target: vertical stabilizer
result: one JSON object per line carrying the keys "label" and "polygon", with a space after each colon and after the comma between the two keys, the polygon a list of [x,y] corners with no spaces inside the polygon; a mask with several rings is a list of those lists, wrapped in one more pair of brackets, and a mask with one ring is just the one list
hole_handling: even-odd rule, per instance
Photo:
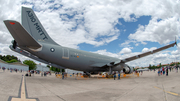
{"label": "vertical stabilizer", "polygon": [[32,9],[30,8],[22,7],[22,24],[24,28],[29,32],[36,41],[41,42],[55,44],[57,45],[57,43],[53,41],[47,33],[43,26],[42,25]]}

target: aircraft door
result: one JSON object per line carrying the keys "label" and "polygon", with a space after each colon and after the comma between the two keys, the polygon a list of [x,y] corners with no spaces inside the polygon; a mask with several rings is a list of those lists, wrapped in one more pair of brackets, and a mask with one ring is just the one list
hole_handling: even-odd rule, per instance
{"label": "aircraft door", "polygon": [[62,58],[65,59],[69,59],[69,49],[66,48],[62,48],[62,50],[63,54],[62,52]]}

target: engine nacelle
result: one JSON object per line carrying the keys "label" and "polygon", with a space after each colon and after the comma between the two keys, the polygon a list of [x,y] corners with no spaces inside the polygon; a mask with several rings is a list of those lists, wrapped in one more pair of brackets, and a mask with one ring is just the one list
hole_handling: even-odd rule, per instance
{"label": "engine nacelle", "polygon": [[128,65],[124,63],[120,63],[120,64],[112,68],[112,71],[119,71],[124,70],[122,71],[126,74],[129,74],[133,72],[133,67],[129,67]]}
{"label": "engine nacelle", "polygon": [[123,66],[123,71],[125,74],[129,74],[133,72],[133,67],[129,67],[127,64],[124,68]]}

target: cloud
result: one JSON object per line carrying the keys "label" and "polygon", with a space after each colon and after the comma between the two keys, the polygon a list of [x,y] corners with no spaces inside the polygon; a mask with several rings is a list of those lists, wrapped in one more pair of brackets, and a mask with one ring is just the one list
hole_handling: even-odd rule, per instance
{"label": "cloud", "polygon": [[[138,1],[140,0],[132,1],[130,0],[125,2],[126,7],[124,9],[129,8],[127,9],[125,14],[123,17],[125,20],[126,21],[132,21],[127,19],[129,18],[126,16],[125,15],[127,15],[133,14],[135,19],[140,17],[141,16],[151,16],[152,19],[150,20],[148,25],[139,25],[139,26],[135,33],[132,33],[128,36],[129,40],[127,40],[123,43],[120,45],[123,46],[124,44],[129,45],[129,43],[134,43],[137,47],[139,44],[137,43],[146,44],[147,44],[148,40],[150,42],[157,42],[160,44],[167,44],[171,42],[169,41],[174,41],[176,35],[177,36],[179,37],[180,29],[180,22],[179,18],[180,14],[179,10],[180,8],[180,2],[179,0],[175,1],[167,0],[149,1],[145,0],[146,1]],[[128,1],[128,5],[127,3]]]}
{"label": "cloud", "polygon": [[1,36],[0,40],[0,44],[6,44],[11,42],[11,40],[13,40],[12,36],[9,34],[3,31],[0,31],[0,38]]}
{"label": "cloud", "polygon": [[[121,1],[117,0],[109,1],[94,1],[96,0],[88,1],[84,1],[78,0],[74,1],[64,0],[61,1],[57,0],[52,1],[46,0],[36,1],[26,0],[13,2],[13,3],[9,0],[6,2],[1,1],[1,4],[4,4],[1,10],[1,12],[7,11],[0,19],[14,19],[20,21],[20,13],[21,11],[20,7],[21,5],[31,7],[35,10],[35,12],[47,31],[54,40],[61,45],[70,47],[75,48],[79,48],[77,44],[86,43],[97,46],[105,45],[115,40],[117,40],[120,34],[120,30],[115,27],[115,25],[121,23],[117,19],[122,18],[127,22],[133,22],[141,16],[147,15],[147,16],[151,15],[153,19],[148,26],[144,26],[140,25],[136,32],[136,33],[129,35],[129,39],[131,40],[133,39],[143,44],[147,44],[143,41],[159,42],[161,44],[166,44],[173,40],[175,35],[177,34],[177,29],[172,29],[175,25],[178,29],[178,23],[175,24],[170,22],[174,22],[177,18],[179,14],[179,10],[178,1],[176,2],[160,0],[155,2],[153,1],[144,1],[138,0],[134,1],[128,0],[130,1]],[[168,34],[169,32],[174,33],[168,40],[163,40],[163,35],[161,34],[164,29],[163,26],[167,29],[164,31]],[[164,21],[157,22],[156,19],[161,19]],[[140,44],[136,43],[136,47]],[[150,38],[146,39],[148,35]],[[134,14],[134,17],[130,16]],[[78,35],[78,38],[74,37]],[[100,40],[99,37],[103,37]],[[135,42],[134,40],[130,42]],[[176,15],[176,17],[173,16]]]}
{"label": "cloud", "polygon": [[[131,34],[130,34],[128,38],[131,40],[135,40],[139,42],[149,41],[152,42],[157,42],[161,44],[167,44],[171,42],[169,41],[174,41],[176,36],[180,36],[179,34],[180,30],[179,31],[180,23],[176,20],[179,18],[175,16],[175,17],[170,18],[162,20],[158,22],[156,18],[153,18],[149,23],[147,26],[139,25],[139,27],[135,33]],[[173,22],[175,23],[172,23]]]}
{"label": "cloud", "polygon": [[3,22],[5,20],[10,19],[20,21],[20,4],[19,6],[20,1],[17,0],[12,2],[13,1],[7,0],[6,2],[1,0],[0,3],[1,4],[0,9],[0,23],[1,21],[0,26],[0,44],[8,44],[12,41],[10,40],[13,40],[12,36],[10,35],[6,27]]}
{"label": "cloud", "polygon": [[179,53],[179,51],[177,50],[173,51],[170,53],[173,55],[178,55]]}
{"label": "cloud", "polygon": [[[112,1],[88,1],[84,2],[80,0],[73,1],[63,0],[62,1],[54,0],[53,2],[45,1],[31,1],[27,0],[25,4],[33,4],[33,7],[45,27],[50,29],[48,31],[52,37],[56,42],[68,47],[79,48],[77,44],[83,43],[87,43],[95,46],[99,46],[107,44],[117,39],[120,34],[119,29],[115,28],[115,25],[120,23],[117,19],[122,18],[127,22],[134,22],[138,18],[145,15],[149,16],[150,14],[153,18],[155,17],[159,19],[165,19],[174,16],[174,14],[179,14],[177,9],[179,8],[178,3],[167,1],[161,0],[157,2],[149,1],[143,1],[139,0],[135,1],[120,1],[116,0]],[[162,43],[169,43],[172,38],[166,41],[159,40],[164,37],[157,37],[160,39],[153,39],[158,35],[151,35],[152,38],[146,40],[141,38],[147,38],[146,36],[142,36],[143,33],[139,36],[138,32],[144,32],[141,30],[145,30],[146,27],[140,26],[136,33],[129,36],[130,40],[133,39],[140,41],[143,44],[147,44],[143,41],[150,41]],[[67,40],[70,39],[74,39],[74,36],[78,36],[79,41],[75,40]],[[52,24],[56,28],[50,28]],[[132,13],[136,16],[131,17]],[[104,37],[99,40],[98,41],[99,37]],[[159,27],[163,27],[160,24]],[[53,32],[52,29],[56,29]],[[154,31],[158,31],[156,28]],[[158,34],[161,32],[159,30]],[[57,35],[60,36],[61,37],[57,37]],[[138,45],[136,42],[136,46]]]}
{"label": "cloud", "polygon": [[124,48],[118,53],[123,54],[128,54],[132,52],[130,48]]}
{"label": "cloud", "polygon": [[148,52],[150,50],[147,48],[145,48],[141,51],[144,52]]}
{"label": "cloud", "polygon": [[106,49],[102,50],[99,50],[93,53],[98,53],[99,54],[108,56],[118,58],[119,57],[118,54],[109,52],[108,53]]}
{"label": "cloud", "polygon": [[[110,7],[106,5],[104,5],[95,1],[91,2],[92,1],[86,2],[88,3],[76,0],[78,1],[61,1],[55,0],[54,2],[40,1],[28,1],[29,3],[33,3],[34,10],[44,26],[52,37],[56,42],[64,46],[66,46],[74,48],[79,48],[77,44],[83,43],[87,43],[95,46],[99,46],[107,44],[117,39],[120,34],[119,35],[119,30],[114,27],[118,22],[118,17],[113,15],[119,15],[115,12],[111,10],[114,9],[114,6],[112,9],[112,5],[110,5]],[[57,6],[57,4],[63,6]],[[101,37],[100,39],[98,38]]]}
{"label": "cloud", "polygon": [[143,48],[142,52],[146,52],[151,51],[157,49],[157,47],[151,47],[150,49],[146,48]]}

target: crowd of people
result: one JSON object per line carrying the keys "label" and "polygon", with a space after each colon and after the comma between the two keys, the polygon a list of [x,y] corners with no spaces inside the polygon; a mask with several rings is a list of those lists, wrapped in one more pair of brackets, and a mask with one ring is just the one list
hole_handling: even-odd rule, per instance
{"label": "crowd of people", "polygon": [[[47,76],[48,74],[51,75],[51,72],[49,71],[44,71],[44,72],[37,70],[30,70],[25,72],[28,72],[24,75],[27,76],[31,76],[33,74],[40,74],[41,72],[41,76]],[[17,72],[15,73],[20,72],[21,73],[25,71],[21,69],[21,70],[14,68],[7,68],[7,69],[4,67],[1,68],[1,66],[0,69],[2,69],[5,73],[5,70],[10,71],[12,73],[13,72]]]}
{"label": "crowd of people", "polygon": [[168,76],[168,72],[170,71],[170,72],[174,70],[177,72],[178,72],[178,68],[180,68],[179,66],[164,66],[166,67],[162,67],[158,69],[158,76],[163,75],[167,74],[165,75]]}
{"label": "crowd of people", "polygon": [[[176,65],[177,66],[164,66],[158,69],[154,69],[154,71],[158,70],[158,76],[163,75],[169,76],[168,75],[168,73],[172,71],[178,72],[178,69],[180,69],[180,66]],[[46,76],[47,74],[51,75],[51,72],[47,71],[49,72],[41,72],[37,70],[38,71],[33,70],[29,70],[25,76],[31,76],[31,74],[41,74],[41,76]],[[117,76],[118,76],[118,80],[120,80],[120,75],[122,75],[118,72],[113,72],[112,76],[114,79],[115,81],[116,77]],[[62,79],[67,78],[67,73],[65,72],[61,73],[55,72],[55,76],[57,74],[61,74],[62,75]],[[16,71],[22,72],[23,70],[14,69],[10,68],[11,69],[8,68],[7,70],[10,70],[11,73],[13,71],[18,72]],[[74,75],[77,75],[78,77],[78,74],[81,76],[81,75],[86,76],[86,74],[80,73],[76,73],[77,74],[73,73],[72,75],[74,78]],[[1,66],[0,69],[1,69],[4,71],[6,70],[6,68],[4,67],[1,68]],[[143,71],[140,71],[139,70],[139,74],[141,72],[141,76],[143,72]],[[134,71],[136,74],[138,71]],[[102,72],[100,75],[104,75]]]}
{"label": "crowd of people", "polygon": [[17,73],[19,71],[20,72],[24,71],[21,69],[21,70],[14,68],[7,68],[7,69],[4,67],[1,68],[0,66],[0,69],[4,70],[2,71],[8,70],[9,71],[10,69],[10,72],[14,72],[13,71]]}

